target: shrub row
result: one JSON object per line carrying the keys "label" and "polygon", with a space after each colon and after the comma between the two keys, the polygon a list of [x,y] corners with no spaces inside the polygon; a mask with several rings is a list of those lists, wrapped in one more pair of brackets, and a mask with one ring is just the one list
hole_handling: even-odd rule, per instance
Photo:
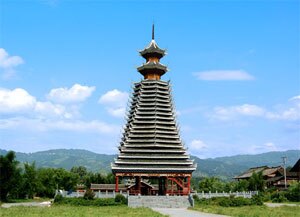
{"label": "shrub row", "polygon": [[62,195],[57,195],[54,200],[54,203],[57,204],[64,204],[76,206],[111,206],[127,204],[127,199],[122,195],[118,194],[115,198],[97,198],[93,199],[81,198],[67,198],[60,196]]}
{"label": "shrub row", "polygon": [[300,182],[294,182],[293,184],[292,182],[287,190],[278,191],[278,190],[274,188],[272,189],[267,189],[269,190],[264,193],[264,201],[270,201],[278,203],[290,201],[291,202],[300,202]]}
{"label": "shrub row", "polygon": [[258,205],[263,205],[263,203],[262,198],[258,195],[253,196],[251,199],[240,197],[216,197],[209,199],[198,199],[200,198],[196,195],[193,196],[196,204],[215,205],[217,205],[225,207],[237,207],[241,206]]}

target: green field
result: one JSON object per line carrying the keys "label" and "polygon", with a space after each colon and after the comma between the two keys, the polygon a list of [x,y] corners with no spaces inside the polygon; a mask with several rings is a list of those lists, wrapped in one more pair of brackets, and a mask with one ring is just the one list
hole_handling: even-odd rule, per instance
{"label": "green field", "polygon": [[81,217],[85,216],[92,217],[124,217],[128,216],[129,217],[133,216],[154,217],[160,217],[165,216],[146,208],[129,208],[126,206],[117,206],[95,207],[72,206],[64,205],[55,205],[50,207],[22,207],[0,208],[0,217]]}
{"label": "green field", "polygon": [[225,207],[213,205],[197,205],[192,209],[194,210],[198,210],[203,212],[219,214],[227,215],[237,217],[299,217],[300,215],[300,206],[294,207],[287,206],[272,208],[264,206],[254,206],[232,207]]}

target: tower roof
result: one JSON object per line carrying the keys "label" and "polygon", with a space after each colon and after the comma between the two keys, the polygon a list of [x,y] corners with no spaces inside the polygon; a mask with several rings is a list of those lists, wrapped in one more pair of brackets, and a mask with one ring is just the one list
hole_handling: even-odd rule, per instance
{"label": "tower roof", "polygon": [[162,57],[166,54],[165,50],[164,50],[160,48],[159,47],[155,41],[154,36],[154,24],[152,27],[152,39],[149,45],[144,49],[140,51],[139,50],[140,55],[146,59],[146,63],[136,69],[144,76],[145,79],[157,80],[161,79],[159,78],[168,71],[167,67],[162,64],[159,62]]}
{"label": "tower roof", "polygon": [[152,39],[149,45],[144,49],[140,51],[139,50],[140,55],[147,59],[150,57],[157,57],[158,59],[162,58],[165,55],[166,51],[160,48],[159,47],[155,41],[154,27],[154,23],[152,26]]}
{"label": "tower roof", "polygon": [[149,45],[144,49],[140,51],[139,50],[140,55],[144,57],[146,60],[149,57],[156,57],[160,59],[161,58],[166,54],[166,51],[163,49],[159,48],[159,47],[154,39],[152,39]]}
{"label": "tower roof", "polygon": [[196,165],[190,158],[180,138],[173,108],[171,93],[171,88],[168,82],[157,80],[144,80],[134,84],[133,93],[127,117],[127,123],[125,126],[123,136],[119,148],[120,153],[112,165],[112,169],[113,173],[131,172],[150,173],[191,173],[196,169]]}

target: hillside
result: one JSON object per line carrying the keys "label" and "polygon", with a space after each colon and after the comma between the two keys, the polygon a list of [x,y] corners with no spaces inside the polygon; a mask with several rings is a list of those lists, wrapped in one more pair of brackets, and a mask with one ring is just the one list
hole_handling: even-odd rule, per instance
{"label": "hillside", "polygon": [[287,150],[289,151],[281,152],[270,152],[254,155],[239,155],[228,157],[223,157],[215,158],[214,160],[220,161],[224,163],[232,164],[247,165],[247,167],[253,167],[266,165],[269,166],[277,166],[282,164],[282,158],[283,156],[287,156],[287,166],[291,166],[295,164],[295,163],[300,157],[300,150]]}
{"label": "hillside", "polygon": [[[89,171],[107,173],[110,171],[110,164],[117,155],[98,154],[90,151],[77,149],[56,149],[52,150],[44,151],[32,153],[26,153],[16,152],[16,157],[18,161],[23,162],[27,162],[31,163],[35,161],[38,168],[39,167],[43,167],[64,168],[70,170],[74,166],[85,166]],[[0,150],[0,154],[4,154],[8,151]]]}
{"label": "hillside", "polygon": [[[212,159],[200,159],[196,156],[192,156],[198,166],[196,171],[192,174],[195,176],[216,176],[225,179],[230,179],[234,176],[251,167],[261,166],[263,165],[274,166],[281,165],[281,156],[287,156],[287,166],[292,166],[300,157],[300,150],[290,150],[283,152],[271,152],[254,155],[239,155],[228,157],[220,157]],[[16,155],[19,162],[36,162],[37,167],[53,167],[57,168],[61,167],[69,170],[74,166],[85,166],[89,171],[106,173],[110,172],[110,164],[117,155],[98,154],[86,150],[74,149],[54,149],[56,150],[51,150],[32,153],[23,153],[17,152]],[[1,155],[5,154],[8,151],[0,150]]]}

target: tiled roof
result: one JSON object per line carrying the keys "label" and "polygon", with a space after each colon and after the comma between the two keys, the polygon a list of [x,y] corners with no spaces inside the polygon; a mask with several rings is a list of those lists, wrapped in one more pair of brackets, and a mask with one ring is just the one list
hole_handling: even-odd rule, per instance
{"label": "tiled roof", "polygon": [[260,167],[250,168],[250,169],[238,176],[234,177],[236,179],[246,179],[251,177],[254,172],[257,173],[262,172],[263,176],[270,176],[274,174],[279,171],[280,173],[283,168],[281,166],[275,167],[271,167],[271,168],[266,166],[262,166]]}
{"label": "tiled roof", "polygon": [[113,173],[122,172],[161,173],[175,172],[176,173],[192,173],[196,168],[196,166],[187,154],[179,135],[171,93],[171,88],[168,82],[157,80],[144,80],[134,84],[132,98],[127,117],[127,123],[125,126],[123,136],[120,143],[119,150],[119,155],[112,165],[112,169]]}
{"label": "tiled roof", "polygon": [[290,171],[293,172],[300,172],[300,157],[299,159],[295,164]]}
{"label": "tiled roof", "polygon": [[163,57],[165,55],[166,51],[160,48],[159,47],[155,41],[156,40],[151,40],[150,44],[144,49],[140,51],[139,50],[140,55],[144,57],[145,58],[149,55],[158,55],[159,58]]}

